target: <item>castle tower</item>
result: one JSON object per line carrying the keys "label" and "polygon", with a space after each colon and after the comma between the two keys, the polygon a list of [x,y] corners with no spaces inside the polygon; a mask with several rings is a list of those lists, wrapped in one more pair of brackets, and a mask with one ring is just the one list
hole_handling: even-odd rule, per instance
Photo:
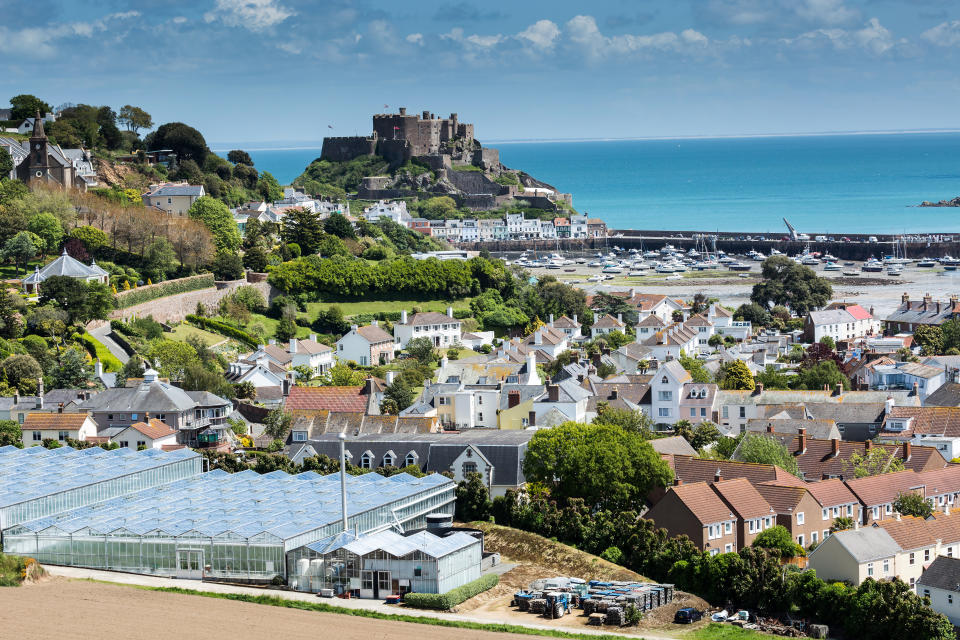
{"label": "castle tower", "polygon": [[42,179],[49,175],[49,153],[48,146],[49,142],[44,130],[43,122],[43,118],[38,109],[37,110],[32,134],[30,138],[30,153],[28,163],[28,179]]}

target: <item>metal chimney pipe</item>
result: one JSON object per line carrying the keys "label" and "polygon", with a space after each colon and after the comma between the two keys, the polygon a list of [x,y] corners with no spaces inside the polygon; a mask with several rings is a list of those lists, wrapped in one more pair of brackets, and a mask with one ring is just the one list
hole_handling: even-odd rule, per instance
{"label": "metal chimney pipe", "polygon": [[341,493],[342,521],[344,533],[348,531],[347,495],[345,478],[346,474],[345,445],[346,436],[345,432],[341,432],[338,436],[340,444],[340,471]]}

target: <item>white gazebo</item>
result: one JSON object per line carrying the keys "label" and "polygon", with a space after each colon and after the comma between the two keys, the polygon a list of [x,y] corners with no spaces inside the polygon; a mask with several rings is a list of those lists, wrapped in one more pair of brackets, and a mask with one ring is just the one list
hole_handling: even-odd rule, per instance
{"label": "white gazebo", "polygon": [[68,255],[65,248],[61,256],[41,269],[37,267],[34,272],[22,280],[24,292],[32,294],[38,293],[40,283],[53,276],[66,276],[84,280],[88,282],[98,282],[107,285],[109,278],[109,274],[96,264],[95,260],[88,266]]}

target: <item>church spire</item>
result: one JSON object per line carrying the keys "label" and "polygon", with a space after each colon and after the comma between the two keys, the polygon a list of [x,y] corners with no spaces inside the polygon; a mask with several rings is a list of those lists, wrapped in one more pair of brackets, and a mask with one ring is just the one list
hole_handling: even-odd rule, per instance
{"label": "church spire", "polygon": [[37,109],[35,119],[33,126],[32,138],[46,138],[43,123],[43,118],[41,114],[39,109]]}

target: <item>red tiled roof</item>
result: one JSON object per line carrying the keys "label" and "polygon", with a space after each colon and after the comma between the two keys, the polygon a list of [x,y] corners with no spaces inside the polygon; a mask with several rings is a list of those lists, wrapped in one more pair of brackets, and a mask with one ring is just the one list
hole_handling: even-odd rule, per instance
{"label": "red tiled roof", "polygon": [[742,519],[749,519],[771,515],[774,510],[747,478],[737,478],[713,483],[712,488]]}
{"label": "red tiled roof", "polygon": [[857,497],[853,494],[842,480],[835,478],[816,482],[808,483],[807,488],[822,507],[830,507],[858,502]]}
{"label": "red tiled roof", "polygon": [[901,435],[907,437],[915,433],[922,433],[943,434],[949,437],[960,437],[960,407],[943,407],[935,406],[919,407],[895,406],[887,418],[913,418],[910,427],[902,431],[889,431],[890,435]]}
{"label": "red tiled roof", "polygon": [[884,529],[904,550],[914,549],[934,545],[936,541],[934,530],[924,519],[912,516],[902,516],[900,520],[893,518],[875,522],[872,526]]}
{"label": "red tiled roof", "polygon": [[702,524],[709,524],[733,519],[731,510],[705,482],[692,483],[669,487]]}
{"label": "red tiled roof", "polygon": [[370,325],[358,327],[356,333],[364,338],[369,342],[374,343],[393,342],[393,337],[378,326]]}
{"label": "red tiled roof", "polygon": [[863,320],[872,319],[872,315],[865,309],[859,305],[846,305],[846,311],[852,315],[854,319],[859,320]]}
{"label": "red tiled roof", "polygon": [[925,487],[925,497],[931,497],[946,494],[954,493],[960,490],[960,465],[951,464],[942,469],[921,472],[916,474]]}
{"label": "red tiled roof", "polygon": [[88,413],[65,413],[43,412],[30,412],[26,417],[22,427],[23,431],[30,430],[55,430],[76,431],[80,429],[88,417]]}
{"label": "red tiled roof", "polygon": [[912,469],[899,472],[884,474],[857,479],[847,481],[847,486],[858,498],[863,504],[869,507],[894,502],[900,493],[908,492],[917,488],[922,488],[922,481]]}
{"label": "red tiled roof", "polygon": [[807,486],[802,480],[782,469],[773,465],[739,462],[724,460],[713,460],[680,455],[675,455],[670,463],[675,472],[676,477],[680,478],[684,483],[704,481],[713,482],[718,469],[722,478],[728,479],[735,478],[746,478],[753,483],[769,481],[776,481],[780,484],[795,486]]}
{"label": "red tiled roof", "polygon": [[149,423],[141,422],[133,423],[129,427],[141,433],[152,440],[172,435],[175,433],[168,425],[158,419],[150,418]]}
{"label": "red tiled roof", "polygon": [[301,411],[322,410],[342,412],[354,412],[365,413],[368,400],[367,396],[362,394],[363,386],[349,386],[307,387],[295,386],[290,389],[290,393],[286,401],[286,408],[291,411]]}
{"label": "red tiled roof", "polygon": [[771,482],[763,482],[754,486],[759,493],[776,512],[786,514],[793,512],[808,490],[804,488],[800,487],[778,485]]}

